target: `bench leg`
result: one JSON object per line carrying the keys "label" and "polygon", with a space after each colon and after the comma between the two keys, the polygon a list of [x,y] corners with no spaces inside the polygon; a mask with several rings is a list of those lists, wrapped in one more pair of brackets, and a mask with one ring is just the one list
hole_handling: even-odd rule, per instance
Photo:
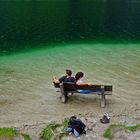
{"label": "bench leg", "polygon": [[67,101],[67,94],[64,90],[64,88],[63,84],[60,84],[61,95],[60,99],[62,103],[66,103]]}
{"label": "bench leg", "polygon": [[61,93],[60,99],[62,103],[66,103],[68,99],[67,94],[65,93]]}
{"label": "bench leg", "polygon": [[61,96],[61,101],[62,103],[66,103],[67,99],[63,93]]}
{"label": "bench leg", "polygon": [[106,102],[105,98],[105,94],[103,93],[102,92],[101,99],[101,107],[105,107]]}

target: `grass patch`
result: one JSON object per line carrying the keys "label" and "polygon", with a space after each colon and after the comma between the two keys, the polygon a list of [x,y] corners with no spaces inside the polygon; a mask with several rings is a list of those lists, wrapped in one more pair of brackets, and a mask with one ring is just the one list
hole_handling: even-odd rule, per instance
{"label": "grass patch", "polygon": [[27,134],[23,133],[21,134],[24,138],[24,140],[31,140],[30,136]]}
{"label": "grass patch", "polygon": [[110,128],[107,128],[104,133],[103,136],[106,138],[111,138],[112,136],[112,132]]}
{"label": "grass patch", "polygon": [[11,128],[0,128],[0,139],[14,140],[13,139],[13,138],[21,136],[25,139],[23,140],[31,140],[29,135],[27,134],[21,133],[16,130],[17,129]]}
{"label": "grass patch", "polygon": [[45,140],[57,139],[61,139],[61,137],[65,136],[63,135],[68,135],[67,131],[66,133],[66,128],[68,123],[68,119],[64,119],[62,123],[61,124],[54,122],[52,122],[49,124],[41,131],[40,136],[42,138]]}
{"label": "grass patch", "polygon": [[109,125],[109,127],[104,131],[103,136],[103,137],[111,139],[113,136],[113,129],[117,128],[122,129],[124,129],[126,131],[132,131],[130,132],[136,131],[139,127],[140,129],[140,124],[135,125],[131,126],[127,126],[122,124],[111,124],[113,125]]}
{"label": "grass patch", "polygon": [[126,126],[126,129],[133,132],[134,131],[136,131],[139,127],[140,129],[140,124],[136,124],[138,125],[130,126]]}
{"label": "grass patch", "polygon": [[13,128],[0,128],[0,138],[6,138],[10,140],[12,140],[12,138],[18,136],[18,134],[17,130],[16,130]]}

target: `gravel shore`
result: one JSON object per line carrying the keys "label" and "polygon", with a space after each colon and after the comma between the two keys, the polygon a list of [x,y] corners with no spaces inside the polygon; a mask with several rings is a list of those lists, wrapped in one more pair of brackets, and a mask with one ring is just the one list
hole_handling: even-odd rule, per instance
{"label": "gravel shore", "polygon": [[[131,105],[129,104],[130,106],[126,108],[126,107],[121,110],[119,114],[119,109],[114,109],[114,110],[109,112],[110,118],[111,116],[110,123],[106,124],[102,124],[100,121],[100,117],[101,119],[103,114],[97,116],[92,113],[93,112],[82,114],[77,114],[77,117],[81,119],[86,125],[86,134],[82,134],[80,137],[76,138],[75,139],[72,135],[65,137],[63,137],[62,140],[102,140],[106,140],[108,139],[103,137],[104,130],[108,128],[110,124],[120,124],[131,125],[140,124],[140,109],[138,104]],[[32,140],[40,140],[39,135],[41,131],[47,124],[45,122],[42,122],[31,125],[24,125],[20,127],[16,128],[22,132],[26,132],[27,133],[31,136]],[[127,132],[124,130],[117,128],[117,129],[113,131],[113,136],[112,140],[140,140],[140,129],[134,132]],[[63,119],[58,121],[56,122],[61,123]],[[68,117],[70,117],[69,115]]]}

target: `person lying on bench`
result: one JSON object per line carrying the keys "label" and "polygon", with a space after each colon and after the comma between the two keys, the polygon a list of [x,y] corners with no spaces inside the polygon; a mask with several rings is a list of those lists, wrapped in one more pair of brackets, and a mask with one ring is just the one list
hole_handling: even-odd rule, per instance
{"label": "person lying on bench", "polygon": [[[84,73],[82,72],[77,72],[75,76],[77,86],[78,85],[82,85],[80,86],[84,85],[82,86],[87,85],[93,85],[93,84],[86,82],[85,82],[82,80],[84,75]],[[96,91],[94,90],[89,90],[82,89],[78,90],[78,92],[83,93],[88,93]]]}
{"label": "person lying on bench", "polygon": [[58,79],[54,78],[53,77],[53,82],[56,83],[69,82],[71,82],[76,83],[76,79],[75,78],[70,75],[72,75],[72,71],[68,69],[66,69],[65,73],[66,74]]}

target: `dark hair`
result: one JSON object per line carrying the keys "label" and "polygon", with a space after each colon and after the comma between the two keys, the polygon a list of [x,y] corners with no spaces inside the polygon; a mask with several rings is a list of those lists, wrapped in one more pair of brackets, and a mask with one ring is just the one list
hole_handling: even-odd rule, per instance
{"label": "dark hair", "polygon": [[77,72],[75,76],[76,81],[77,81],[84,76],[84,73],[82,72]]}
{"label": "dark hair", "polygon": [[66,69],[66,73],[69,77],[70,76],[72,75],[72,71],[68,69]]}

